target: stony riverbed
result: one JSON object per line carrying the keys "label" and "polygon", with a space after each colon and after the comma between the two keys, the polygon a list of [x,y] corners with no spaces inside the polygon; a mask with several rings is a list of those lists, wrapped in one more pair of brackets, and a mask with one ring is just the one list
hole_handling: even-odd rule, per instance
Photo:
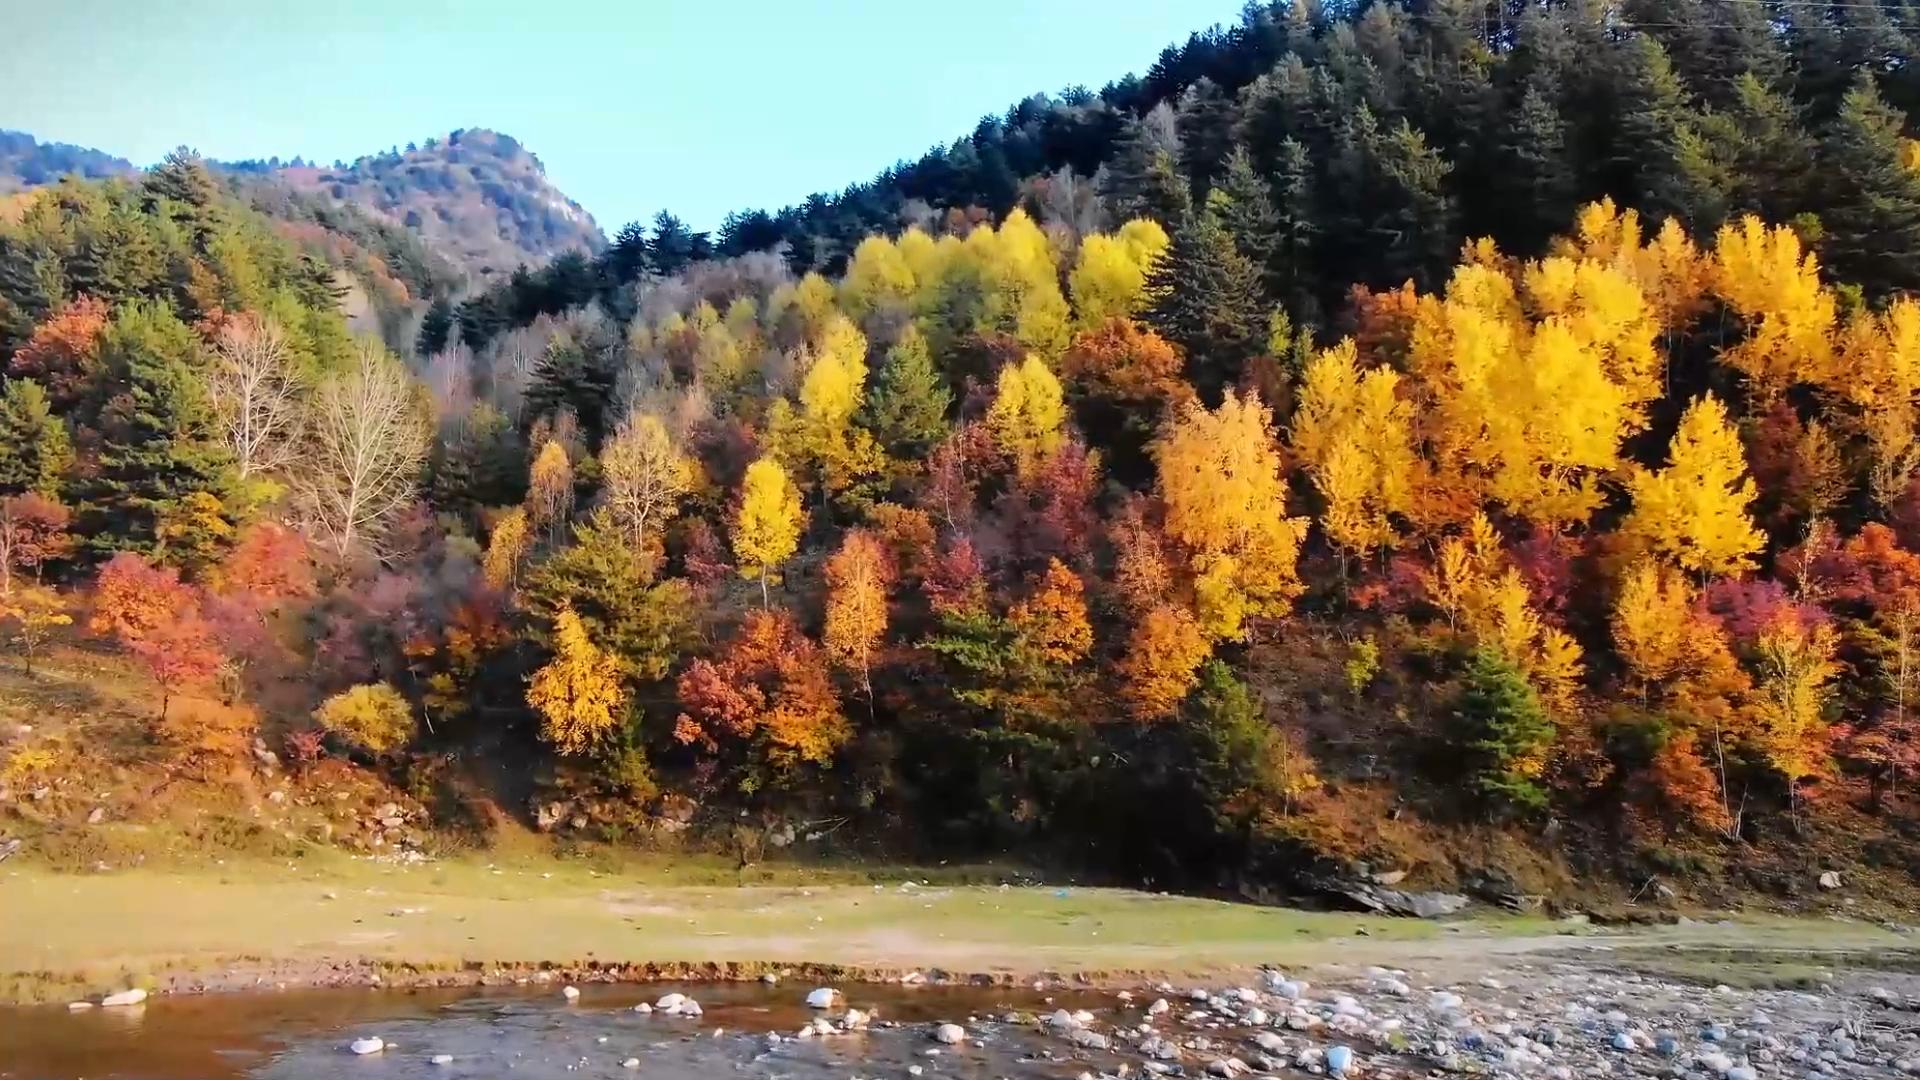
{"label": "stony riverbed", "polygon": [[1232,981],[1146,984],[1104,991],[1045,981],[1021,989],[868,984],[829,988],[792,984],[565,987],[540,983],[492,991],[305,991],[156,999],[139,1006],[0,1011],[0,1079],[94,1078],[331,1080],[336,1077],[569,1078],[647,1076],[678,1080],[733,1075],[769,1078],[1271,1076],[1410,1077],[1460,1075],[1564,1078],[1605,1076],[1757,1080],[1762,1077],[1885,1077],[1920,1075],[1920,977],[1835,969],[1800,989],[1745,989],[1660,978],[1599,947],[1577,954],[1502,959],[1480,967],[1456,958],[1440,970],[1329,966],[1296,971],[1267,968]]}

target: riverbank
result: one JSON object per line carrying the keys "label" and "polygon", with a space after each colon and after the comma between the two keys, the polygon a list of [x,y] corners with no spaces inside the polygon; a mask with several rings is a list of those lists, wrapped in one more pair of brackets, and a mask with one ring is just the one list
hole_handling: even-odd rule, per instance
{"label": "riverbank", "polygon": [[1841,920],[1750,920],[1645,928],[1626,936],[1544,919],[1493,915],[1443,922],[1281,909],[1115,889],[941,880],[929,874],[883,882],[860,881],[848,873],[798,871],[744,886],[630,868],[609,871],[575,861],[489,863],[481,859],[415,863],[327,857],[289,862],[226,862],[195,870],[134,869],[96,874],[62,873],[31,865],[0,866],[0,1002],[60,1002],[136,985],[158,993],[345,985],[501,985],[546,977],[592,982],[671,978],[748,979],[767,973],[884,981],[915,972],[931,979],[1012,983],[1050,976],[1097,985],[1131,984],[1147,978],[1219,976],[1266,964],[1387,962],[1523,953],[1604,941],[1767,951],[1882,949],[1910,945],[1907,936],[1874,924]]}

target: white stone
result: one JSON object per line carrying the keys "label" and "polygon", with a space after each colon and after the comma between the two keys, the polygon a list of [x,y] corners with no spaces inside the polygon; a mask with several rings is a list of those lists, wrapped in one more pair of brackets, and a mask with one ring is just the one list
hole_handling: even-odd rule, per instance
{"label": "white stone", "polygon": [[966,1038],[966,1032],[959,1024],[945,1023],[938,1026],[933,1033],[933,1038],[940,1043],[948,1045],[956,1045],[962,1043]]}
{"label": "white stone", "polygon": [[1170,1006],[1165,998],[1158,998],[1150,1004],[1146,1011],[1149,1016],[1158,1016],[1166,1014],[1170,1010]]}
{"label": "white stone", "polygon": [[120,1007],[138,1005],[146,1001],[148,997],[148,991],[138,988],[133,988],[106,995],[100,1003],[103,1007]]}
{"label": "white stone", "polygon": [[671,1013],[676,1011],[688,1000],[684,994],[676,993],[669,993],[661,997],[654,1003],[653,1008]]}
{"label": "white stone", "polygon": [[1842,887],[1841,875],[1835,871],[1826,871],[1819,875],[1818,882],[1819,887],[1826,890],[1834,890]]}
{"label": "white stone", "polygon": [[1252,1041],[1264,1051],[1277,1054],[1283,1051],[1286,1046],[1286,1039],[1272,1032],[1263,1032],[1254,1035]]}
{"label": "white stone", "polygon": [[365,1037],[351,1041],[348,1048],[353,1054],[363,1056],[380,1053],[386,1049],[386,1043],[379,1037]]}
{"label": "white stone", "polygon": [[806,1003],[809,1007],[817,1009],[827,1009],[833,1007],[839,992],[830,988],[816,988],[807,995]]}
{"label": "white stone", "polygon": [[68,1009],[75,1012],[89,1010],[95,1007],[95,1003],[88,1001],[75,1001],[68,1004]]}
{"label": "white stone", "polygon": [[563,988],[561,992],[564,999],[570,1003],[578,1000],[580,996],[580,992],[578,988],[569,984]]}
{"label": "white stone", "polygon": [[677,1014],[686,1017],[699,1017],[704,1014],[702,1008],[697,1001],[688,998],[678,1007]]}
{"label": "white stone", "polygon": [[622,1062],[622,1068],[629,1070],[636,1070],[640,1068],[640,1060],[636,1057],[629,1057]]}
{"label": "white stone", "polygon": [[1080,1026],[1073,1014],[1064,1009],[1058,1009],[1044,1020],[1047,1026],[1057,1031],[1071,1031]]}
{"label": "white stone", "polygon": [[643,1002],[634,1006],[632,1011],[641,1014],[649,1014],[654,1011],[653,1006],[647,1003]]}
{"label": "white stone", "polygon": [[438,1066],[451,1065],[454,1059],[452,1055],[443,1053],[434,1055],[429,1059],[431,1064]]}

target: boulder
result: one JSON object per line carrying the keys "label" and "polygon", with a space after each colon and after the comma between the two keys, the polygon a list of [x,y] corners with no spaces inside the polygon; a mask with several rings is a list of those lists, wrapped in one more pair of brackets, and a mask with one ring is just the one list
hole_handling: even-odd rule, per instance
{"label": "boulder", "polygon": [[1840,873],[1833,871],[1827,871],[1820,874],[1818,878],[1818,886],[1824,890],[1835,890],[1841,888],[1843,883]]}
{"label": "boulder", "polygon": [[120,1007],[140,1005],[148,999],[148,993],[145,989],[132,988],[107,995],[101,1000],[101,1005],[105,1007]]}
{"label": "boulder", "polygon": [[832,1008],[835,1004],[840,992],[830,988],[818,988],[813,990],[807,995],[806,1003],[809,1007],[817,1009],[825,1009]]}
{"label": "boulder", "polygon": [[355,1055],[363,1056],[381,1053],[387,1048],[387,1044],[378,1036],[359,1038],[351,1041],[348,1048]]}
{"label": "boulder", "polygon": [[966,1032],[959,1024],[945,1023],[937,1026],[933,1032],[933,1040],[946,1045],[958,1045],[966,1039]]}

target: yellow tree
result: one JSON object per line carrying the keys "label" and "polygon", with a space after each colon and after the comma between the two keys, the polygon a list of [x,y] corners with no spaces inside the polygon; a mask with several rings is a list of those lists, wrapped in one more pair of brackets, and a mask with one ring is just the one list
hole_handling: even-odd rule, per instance
{"label": "yellow tree", "polygon": [[1039,358],[1029,355],[1021,363],[1004,365],[999,373],[994,401],[987,411],[985,422],[998,447],[1013,462],[1016,473],[1023,479],[1031,478],[1042,469],[1063,443],[1066,409],[1062,388],[1057,378]]}
{"label": "yellow tree", "polygon": [[1197,620],[1183,608],[1163,603],[1148,612],[1130,634],[1126,651],[1116,667],[1121,680],[1120,695],[1132,717],[1147,721],[1172,714],[1196,682],[1198,669],[1211,653],[1211,644]]}
{"label": "yellow tree", "polygon": [[1840,346],[1840,369],[1848,373],[1834,388],[1852,408],[1851,424],[1864,438],[1869,451],[1867,475],[1869,494],[1886,509],[1903,495],[1920,464],[1920,304],[1905,296],[1896,298],[1883,313],[1862,312],[1850,319]]}
{"label": "yellow tree", "polygon": [[840,305],[849,317],[857,321],[865,320],[871,313],[909,309],[919,284],[916,274],[901,246],[883,235],[872,235],[861,241],[856,247],[840,285]]}
{"label": "yellow tree", "polygon": [[803,518],[799,492],[782,466],[771,457],[764,457],[750,464],[744,477],[740,499],[734,518],[731,540],[738,567],[743,577],[759,579],[763,595],[763,606],[770,606],[768,585],[778,566],[793,555],[797,549]]}
{"label": "yellow tree", "polygon": [[1662,555],[1682,568],[1703,576],[1738,572],[1753,567],[1751,556],[1763,546],[1764,537],[1754,524],[1748,509],[1756,494],[1754,482],[1746,474],[1745,452],[1723,405],[1710,394],[1695,399],[1686,410],[1670,445],[1667,468],[1655,470],[1634,466],[1627,480],[1633,508],[1621,527],[1621,534],[1641,549]]}
{"label": "yellow tree", "polygon": [[1846,373],[1834,364],[1833,333],[1837,317],[1837,298],[1820,283],[1817,257],[1804,251],[1799,237],[1789,226],[1766,226],[1759,218],[1750,215],[1722,227],[1716,238],[1712,290],[1747,323],[1747,339],[1721,353],[1721,360],[1743,374],[1763,406],[1793,385],[1827,386]]}
{"label": "yellow tree", "polygon": [[541,735],[562,754],[573,755],[588,752],[603,744],[620,726],[627,698],[618,659],[595,646],[571,605],[563,603],[554,622],[554,658],[530,677],[526,701],[541,717]]}
{"label": "yellow tree", "polygon": [[885,635],[888,619],[888,591],[894,576],[894,566],[884,543],[872,532],[863,528],[849,531],[840,548],[825,566],[827,588],[824,639],[829,654],[838,662],[859,674],[861,686],[872,702],[871,670],[873,654]]}
{"label": "yellow tree", "polygon": [[523,507],[515,507],[503,515],[494,525],[482,563],[483,578],[490,587],[497,590],[510,590],[517,582],[519,567],[531,544],[528,515]]}
{"label": "yellow tree", "polygon": [[555,540],[571,515],[574,501],[573,467],[565,447],[560,439],[551,439],[543,445],[531,466],[526,508],[530,530],[547,530],[550,540]]}
{"label": "yellow tree", "polygon": [[1326,504],[1321,523],[1329,539],[1344,551],[1360,554],[1394,543],[1399,538],[1391,516],[1408,513],[1420,463],[1413,446],[1412,407],[1398,397],[1399,374],[1385,367],[1374,367],[1362,374],[1357,370],[1355,346],[1350,339],[1316,355],[1305,371],[1290,436],[1294,457],[1301,462]]}
{"label": "yellow tree", "polygon": [[1711,260],[1703,256],[1675,217],[1668,217],[1652,239],[1645,239],[1638,213],[1631,209],[1620,211],[1610,198],[1584,206],[1576,215],[1574,234],[1554,241],[1554,254],[1601,264],[1623,272],[1640,290],[1662,330],[1670,332],[1681,328],[1702,311],[1712,269]]}
{"label": "yellow tree", "polygon": [[1170,240],[1162,225],[1149,218],[1129,220],[1116,234],[1092,234],[1083,239],[1074,268],[1068,278],[1077,326],[1083,330],[1098,327],[1115,318],[1135,317],[1145,306],[1147,275],[1169,246]]}
{"label": "yellow tree", "polygon": [[677,448],[662,422],[651,414],[636,414],[604,447],[600,456],[604,503],[630,545],[651,566],[656,564],[660,535],[679,509],[680,503],[691,489],[695,474],[695,464]]}
{"label": "yellow tree", "polygon": [[1212,411],[1190,401],[1174,414],[1153,446],[1167,535],[1184,548],[1195,582],[1200,621],[1211,638],[1241,638],[1246,617],[1280,617],[1290,612],[1293,599],[1303,591],[1295,567],[1307,521],[1286,515],[1287,488],[1270,413],[1256,395],[1228,392],[1219,408]]}
{"label": "yellow tree", "polygon": [[25,662],[25,672],[31,676],[35,658],[57,628],[73,623],[65,602],[53,588],[36,584],[20,583],[0,592],[0,625],[13,624],[13,638],[20,646]]}
{"label": "yellow tree", "polygon": [[1031,595],[1009,609],[1008,619],[1014,631],[1017,647],[1026,658],[1044,667],[1067,667],[1084,659],[1092,648],[1093,637],[1084,596],[1084,586],[1079,576],[1057,559],[1050,559],[1048,567]]}
{"label": "yellow tree", "polygon": [[1809,626],[1796,612],[1788,611],[1775,618],[1760,634],[1754,650],[1759,670],[1755,708],[1763,754],[1788,784],[1790,802],[1797,810],[1798,788],[1803,781],[1826,771],[1828,735],[1824,714],[1830,683],[1841,671],[1834,657],[1838,639],[1832,628],[1824,622]]}

